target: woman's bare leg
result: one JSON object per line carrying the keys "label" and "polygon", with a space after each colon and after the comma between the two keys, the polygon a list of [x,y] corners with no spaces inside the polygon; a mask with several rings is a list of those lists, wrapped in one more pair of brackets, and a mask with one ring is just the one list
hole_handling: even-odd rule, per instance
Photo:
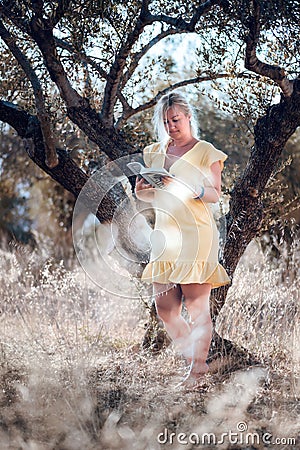
{"label": "woman's bare leg", "polygon": [[173,287],[166,291],[165,292],[166,286],[158,283],[153,283],[156,307],[158,316],[163,322],[166,330],[175,345],[175,348],[186,356],[192,356],[192,352],[188,347],[186,340],[189,338],[191,331],[190,325],[186,321],[181,315],[182,307],[182,292],[179,285]]}
{"label": "woman's bare leg", "polygon": [[194,375],[198,375],[206,373],[209,370],[206,361],[212,337],[212,323],[210,313],[209,301],[211,289],[211,285],[206,283],[202,284],[191,283],[193,284],[181,285],[182,292],[185,298],[185,303],[191,319],[191,329],[190,338],[194,351],[191,372]]}

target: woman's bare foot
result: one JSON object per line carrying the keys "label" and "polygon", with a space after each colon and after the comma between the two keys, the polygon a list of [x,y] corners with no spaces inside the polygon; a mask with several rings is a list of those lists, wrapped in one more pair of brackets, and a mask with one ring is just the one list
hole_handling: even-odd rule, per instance
{"label": "woman's bare foot", "polygon": [[204,385],[206,381],[206,374],[208,373],[209,369],[208,364],[207,366],[206,362],[201,361],[197,361],[187,360],[189,364],[189,368],[187,373],[184,377],[183,380],[176,386],[188,386],[192,387],[195,386]]}
{"label": "woman's bare foot", "polygon": [[194,360],[193,362],[192,360],[190,371],[191,375],[200,377],[204,375],[209,371],[209,367],[207,363],[204,361],[200,361]]}

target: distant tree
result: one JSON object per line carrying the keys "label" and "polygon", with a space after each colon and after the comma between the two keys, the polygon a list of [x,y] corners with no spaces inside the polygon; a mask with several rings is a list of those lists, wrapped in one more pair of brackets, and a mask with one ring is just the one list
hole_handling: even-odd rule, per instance
{"label": "distant tree", "polygon": [[[63,259],[66,263],[70,263],[74,258],[71,230],[72,226],[72,215],[75,197],[38,168],[23,150],[23,142],[12,129],[3,131],[0,142],[0,217],[1,245],[6,248],[11,245],[14,247],[14,241],[31,245],[35,247],[42,243],[45,251],[48,241],[47,255],[59,260]],[[76,137],[76,142],[80,145],[80,140]]]}
{"label": "distant tree", "polygon": [[26,194],[28,186],[28,179],[26,175],[26,170],[31,162],[24,152],[18,152],[18,143],[12,133],[8,131],[3,134],[0,143],[0,237],[1,245],[6,247],[12,239],[17,241],[34,244],[34,238],[31,231],[32,221],[28,209]]}
{"label": "distant tree", "polygon": [[[14,128],[24,141],[27,154],[36,164],[76,197],[89,178],[88,163],[79,166],[65,144],[67,127],[71,123],[82,131],[98,148],[104,160],[114,160],[141,150],[143,141],[135,136],[135,142],[127,128],[131,118],[142,113],[144,117],[163,94],[177,87],[195,85],[199,88],[205,82],[215,83],[223,79],[229,80],[226,90],[231,100],[228,104],[220,100],[220,106],[232,113],[240,113],[252,121],[254,140],[246,167],[237,179],[231,193],[230,210],[227,216],[227,237],[224,253],[223,262],[231,277],[244,250],[261,228],[263,213],[262,197],[266,186],[277,165],[285,145],[300,123],[299,35],[300,5],[296,0],[233,0],[181,1],[167,2],[159,0],[98,1],[90,0],[0,0],[0,34],[3,43],[1,63],[1,85],[0,120]],[[180,80],[165,76],[165,87],[157,91],[152,79],[156,76],[163,80],[170,65],[168,58],[151,56],[151,51],[159,41],[173,37],[174,41],[182,35],[191,33],[201,38],[202,45],[195,50],[198,63],[194,68],[194,77]],[[97,214],[100,221],[110,221],[116,206],[127,194],[120,189],[116,193],[109,192],[100,205]],[[212,307],[213,315],[217,316],[226,299],[227,287],[215,291]],[[224,90],[224,85],[219,85],[219,89]]]}

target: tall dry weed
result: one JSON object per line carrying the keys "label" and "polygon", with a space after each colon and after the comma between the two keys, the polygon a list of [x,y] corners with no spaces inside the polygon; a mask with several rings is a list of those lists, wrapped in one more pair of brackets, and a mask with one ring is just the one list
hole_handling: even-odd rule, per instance
{"label": "tall dry weed", "polygon": [[[28,252],[23,248],[17,248],[11,253],[1,251],[1,288],[0,405],[0,449],[56,450],[109,449],[135,450],[169,448],[175,449],[210,448],[232,449],[269,448],[295,449],[299,444],[299,413],[298,409],[299,389],[299,282],[297,277],[299,249],[293,248],[288,273],[283,260],[274,264],[254,242],[246,252],[237,270],[234,282],[218,322],[219,332],[258,355],[262,362],[260,367],[246,367],[238,372],[226,373],[221,369],[209,376],[205,384],[195,389],[178,384],[187,367],[170,347],[156,356],[143,351],[140,346],[148,313],[137,295],[131,300],[115,296],[95,287],[79,268],[70,271],[36,252]],[[263,438],[269,435],[282,440],[280,445],[263,442]],[[230,432],[237,435],[235,444]],[[290,280],[291,266],[295,277]]]}

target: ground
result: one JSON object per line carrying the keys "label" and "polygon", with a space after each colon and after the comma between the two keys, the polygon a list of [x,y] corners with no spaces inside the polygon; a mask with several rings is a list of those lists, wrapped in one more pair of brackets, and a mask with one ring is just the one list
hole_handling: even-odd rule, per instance
{"label": "ground", "polygon": [[[94,286],[79,266],[70,271],[40,255],[21,248],[1,253],[1,290],[2,296],[0,374],[0,435],[1,449],[109,450],[113,449],[154,450],[162,448],[183,449],[201,448],[236,449],[300,449],[299,432],[299,333],[297,329],[299,285],[297,279],[291,284],[282,262],[277,263],[266,258],[258,246],[254,244],[247,251],[236,272],[235,279],[218,322],[218,331],[224,336],[245,347],[258,357],[259,364],[250,366],[234,359],[220,359],[204,382],[196,387],[179,384],[188,367],[171,346],[156,354],[144,350],[141,345],[148,313],[145,303],[136,294],[129,298],[122,298]],[[133,282],[133,293],[138,287]]]}

